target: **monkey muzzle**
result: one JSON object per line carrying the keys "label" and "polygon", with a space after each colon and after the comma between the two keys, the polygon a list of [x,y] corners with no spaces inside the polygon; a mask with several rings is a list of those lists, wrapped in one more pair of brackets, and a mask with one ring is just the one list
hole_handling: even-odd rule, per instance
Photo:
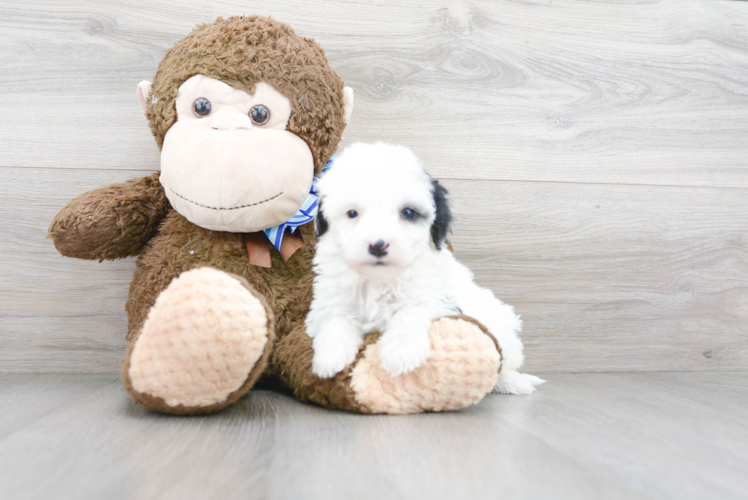
{"label": "monkey muzzle", "polygon": [[314,171],[314,159],[311,151],[305,142],[294,134],[285,130],[256,128],[236,122],[230,114],[214,117],[219,123],[203,120],[177,121],[166,134],[162,148],[160,181],[173,208],[194,224],[211,230],[235,232],[249,232],[260,231],[280,224],[291,218],[300,208],[309,193]]}

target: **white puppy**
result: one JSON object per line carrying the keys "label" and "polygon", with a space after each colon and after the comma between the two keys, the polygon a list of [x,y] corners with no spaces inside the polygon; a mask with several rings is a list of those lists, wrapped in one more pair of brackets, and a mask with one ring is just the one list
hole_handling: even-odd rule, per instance
{"label": "white puppy", "polygon": [[415,370],[430,356],[429,327],[436,318],[463,313],[477,319],[496,337],[502,350],[503,361],[495,393],[530,394],[543,380],[516,371],[524,361],[522,344],[518,336],[522,324],[512,307],[501,302],[489,290],[477,286],[469,269],[458,262],[445,246],[452,217],[445,189],[430,177],[412,151],[402,146],[357,143],[352,145],[336,158],[330,170],[319,181],[320,208],[317,218],[318,243],[314,260],[314,297],[306,321],[307,331],[314,341],[313,373],[324,378],[332,377],[354,361],[366,333],[380,330],[379,350],[382,367],[394,377]]}

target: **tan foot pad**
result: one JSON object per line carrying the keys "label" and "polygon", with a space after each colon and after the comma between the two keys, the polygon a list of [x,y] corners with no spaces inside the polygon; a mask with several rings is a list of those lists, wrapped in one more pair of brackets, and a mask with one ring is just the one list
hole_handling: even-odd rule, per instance
{"label": "tan foot pad", "polygon": [[432,346],[430,358],[415,371],[398,377],[389,376],[380,366],[377,343],[368,345],[352,372],[351,385],[358,403],[367,407],[375,413],[401,414],[459,409],[479,402],[496,385],[501,364],[500,353],[493,338],[475,323],[460,318],[441,318],[433,323],[429,332]]}
{"label": "tan foot pad", "polygon": [[149,313],[141,333],[135,341],[125,365],[131,386],[138,394],[133,394],[137,401],[157,410],[178,413],[191,413],[190,409],[220,405],[243,386],[262,357],[269,339],[271,323],[263,301],[231,275],[212,268],[198,268],[184,273],[174,280],[159,296]]}

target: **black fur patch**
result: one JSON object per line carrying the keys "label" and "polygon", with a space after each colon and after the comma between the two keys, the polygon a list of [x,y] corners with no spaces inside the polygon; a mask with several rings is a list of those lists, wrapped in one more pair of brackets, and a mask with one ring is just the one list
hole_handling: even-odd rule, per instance
{"label": "black fur patch", "polygon": [[317,215],[315,219],[315,236],[319,237],[328,231],[329,225],[323,214],[322,207],[322,203],[319,199],[318,206],[318,210]]}
{"label": "black fur patch", "polygon": [[431,232],[432,240],[436,248],[440,249],[447,239],[447,235],[451,232],[452,215],[449,201],[447,197],[447,190],[434,179],[432,179],[432,192],[436,208],[436,212],[435,219],[431,227]]}

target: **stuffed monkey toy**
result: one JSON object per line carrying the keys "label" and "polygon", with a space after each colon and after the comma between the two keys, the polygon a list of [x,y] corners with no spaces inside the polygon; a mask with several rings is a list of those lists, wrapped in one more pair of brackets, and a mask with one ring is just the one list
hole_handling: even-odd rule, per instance
{"label": "stuffed monkey toy", "polygon": [[296,35],[289,26],[266,17],[225,18],[199,26],[170,49],[159,64],[153,83],[141,82],[136,91],[161,152],[161,172],[84,193],[62,209],[50,226],[49,236],[63,256],[99,260],[138,256],[127,304],[129,346],[122,365],[122,381],[135,402],[164,413],[197,414],[219,411],[248,393],[260,377],[277,380],[300,399],[331,408],[366,413],[405,413],[458,409],[477,402],[495,386],[501,363],[500,349],[494,338],[475,320],[463,316],[440,318],[431,326],[432,355],[417,371],[392,378],[378,366],[376,334],[369,335],[355,362],[332,379],[321,379],[312,374],[313,345],[303,326],[312,296],[315,199],[312,182],[335,151],[352,111],[353,93],[332,69],[316,41]]}

